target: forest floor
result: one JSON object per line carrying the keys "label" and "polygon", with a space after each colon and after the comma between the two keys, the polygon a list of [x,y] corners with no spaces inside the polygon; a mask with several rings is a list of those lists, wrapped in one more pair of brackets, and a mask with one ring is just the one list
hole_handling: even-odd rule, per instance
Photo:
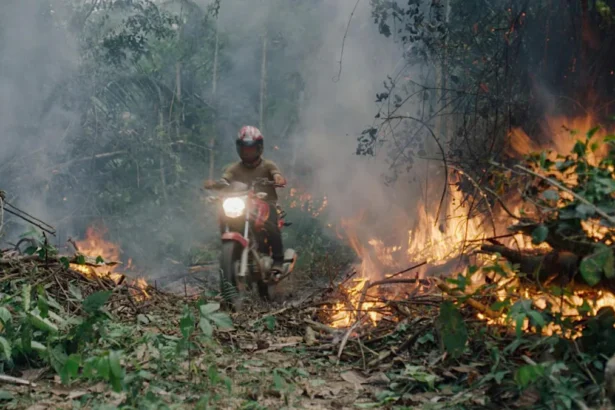
{"label": "forest floor", "polygon": [[[557,336],[547,337],[531,331],[517,332],[509,325],[488,324],[476,314],[483,305],[463,295],[460,308],[428,281],[421,287],[410,278],[373,282],[371,289],[384,282],[400,285],[393,295],[381,289],[379,302],[366,295],[370,282],[339,279],[337,283],[317,284],[298,275],[279,285],[274,303],[266,305],[254,299],[241,313],[225,313],[214,291],[195,291],[186,284],[170,293],[126,279],[117,283],[109,278],[85,276],[71,263],[31,256],[0,260],[0,358],[0,408],[37,410],[48,409],[348,409],[369,408],[406,409],[480,409],[503,408],[585,409],[584,402],[595,404],[604,400],[603,372],[609,346],[612,323],[605,315],[586,322],[587,331],[573,342]],[[517,302],[515,321],[537,315],[525,305]],[[347,315],[347,321],[337,322],[332,318]]]}
{"label": "forest floor", "polygon": [[[100,344],[102,349],[93,349],[87,353],[93,357],[112,350],[120,352],[122,388],[114,392],[112,378],[106,376],[99,363],[95,376],[77,378],[66,385],[51,366],[21,366],[17,379],[0,381],[0,407],[10,409],[75,409],[82,408],[103,409],[126,408],[155,409],[172,408],[227,409],[350,409],[362,401],[372,403],[370,389],[364,386],[365,378],[353,371],[351,366],[339,363],[333,351],[320,350],[317,356],[311,350],[318,341],[306,339],[305,327],[284,323],[276,317],[294,309],[288,302],[297,299],[296,284],[289,282],[281,285],[276,293],[276,302],[266,306],[256,300],[249,311],[232,315],[233,328],[216,330],[213,338],[190,335],[190,344],[179,347],[182,337],[182,320],[186,320],[186,312],[176,306],[170,307],[164,302],[162,309],[155,307],[134,317],[115,318],[105,322]],[[113,373],[113,365],[110,359],[107,372]],[[180,303],[188,304],[195,301],[190,297]],[[170,302],[176,304],[180,299],[174,299]]]}

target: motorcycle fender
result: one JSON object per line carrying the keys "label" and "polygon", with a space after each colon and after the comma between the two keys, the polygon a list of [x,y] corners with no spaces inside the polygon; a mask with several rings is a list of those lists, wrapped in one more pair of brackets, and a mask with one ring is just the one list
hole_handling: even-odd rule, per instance
{"label": "motorcycle fender", "polygon": [[248,242],[240,233],[234,232],[226,232],[222,234],[222,241],[224,242],[229,241],[233,241],[237,242],[241,244],[244,249],[248,246]]}

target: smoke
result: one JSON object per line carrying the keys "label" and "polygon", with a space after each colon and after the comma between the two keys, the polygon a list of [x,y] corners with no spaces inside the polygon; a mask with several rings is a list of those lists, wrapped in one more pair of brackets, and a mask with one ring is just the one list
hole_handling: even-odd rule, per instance
{"label": "smoke", "polygon": [[65,140],[70,128],[75,125],[76,119],[71,112],[58,105],[47,107],[45,102],[61,83],[70,75],[77,63],[77,47],[65,28],[58,25],[54,17],[60,16],[66,11],[58,1],[44,2],[37,0],[5,0],[1,7],[0,24],[0,174],[3,178],[0,188],[9,191],[9,200],[42,218],[52,221],[57,213],[46,204],[50,186],[52,159],[66,148]]}
{"label": "smoke", "polygon": [[355,223],[360,230],[361,241],[365,244],[370,237],[387,238],[406,231],[399,229],[400,216],[405,223],[407,212],[403,209],[410,205],[414,187],[402,181],[397,186],[387,186],[382,177],[390,169],[384,154],[373,157],[355,155],[357,138],[363,130],[371,125],[378,108],[375,95],[382,90],[383,81],[397,69],[402,57],[402,50],[392,40],[381,35],[371,18],[371,6],[369,2],[359,2],[351,18],[351,14],[356,3],[352,1],[324,2],[322,33],[322,43],[317,55],[307,67],[306,78],[308,92],[306,106],[302,114],[302,134],[298,136],[300,157],[314,170],[312,191],[326,193],[329,203],[329,215],[331,222],[362,217],[361,221]]}
{"label": "smoke", "polygon": [[[402,50],[391,39],[380,35],[371,17],[371,5],[369,1],[331,0],[222,0],[218,23],[221,44],[219,75],[215,99],[220,113],[216,166],[217,175],[228,159],[235,157],[233,140],[239,126],[259,123],[263,35],[267,36],[265,133],[267,138],[267,156],[282,165],[285,173],[292,176],[291,184],[307,186],[313,195],[327,195],[329,221],[338,224],[342,218],[355,218],[361,211],[366,218],[361,224],[365,238],[394,230],[399,221],[393,215],[406,215],[415,193],[413,186],[387,187],[381,177],[389,168],[384,157],[368,158],[355,155],[357,136],[371,124],[378,107],[374,100],[388,74],[394,73],[402,59]],[[50,223],[62,226],[61,243],[68,236],[81,236],[84,226],[97,220],[95,203],[106,182],[97,163],[79,162],[80,180],[89,174],[93,177],[82,198],[65,200],[57,188],[73,178],[68,171],[61,179],[54,174],[54,165],[67,160],[66,155],[73,148],[69,142],[79,136],[83,112],[51,97],[67,84],[76,84],[83,52],[67,25],[74,11],[62,7],[64,1],[12,0],[3,4],[0,19],[0,173],[13,202]],[[171,213],[157,203],[134,203],[112,218],[126,218],[116,229],[124,228],[124,251],[147,254],[158,260],[170,252],[185,251],[193,245],[217,234],[212,213],[206,211],[196,186],[183,201],[181,212]],[[204,155],[202,165],[193,166],[185,179],[194,185],[207,178],[207,159]],[[115,150],[102,139],[111,139],[114,129],[108,128],[107,135],[99,136],[96,146],[86,148],[86,156]],[[209,99],[212,85],[208,78],[194,92]],[[90,90],[72,90],[76,97],[88,101]],[[198,0],[197,4],[205,9],[210,1]],[[174,85],[175,76],[173,72],[165,81]],[[139,179],[138,171],[124,178]],[[159,220],[159,227],[151,227],[151,220]],[[209,135],[203,135],[203,146],[208,143]],[[289,101],[278,101],[283,95]]]}

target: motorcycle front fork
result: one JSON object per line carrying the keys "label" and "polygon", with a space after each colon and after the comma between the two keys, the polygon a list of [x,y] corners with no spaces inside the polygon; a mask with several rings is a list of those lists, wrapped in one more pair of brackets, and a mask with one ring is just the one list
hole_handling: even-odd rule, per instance
{"label": "motorcycle front fork", "polygon": [[250,245],[249,230],[249,225],[250,209],[248,208],[245,213],[246,215],[245,219],[244,234],[244,238],[246,239],[247,243],[242,251],[240,267],[238,275],[241,277],[245,277],[247,275],[248,265],[248,259],[251,243]]}

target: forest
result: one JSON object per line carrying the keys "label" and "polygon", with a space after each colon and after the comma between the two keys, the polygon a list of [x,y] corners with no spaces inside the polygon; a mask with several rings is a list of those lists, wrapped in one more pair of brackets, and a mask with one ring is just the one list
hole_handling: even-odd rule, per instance
{"label": "forest", "polygon": [[[615,0],[4,0],[0,2],[0,407],[8,409],[503,409],[615,409]],[[281,173],[268,171],[268,181],[251,180],[240,187],[221,179],[234,164],[247,172],[269,162],[274,161]],[[271,231],[281,230],[285,258],[278,258]],[[245,156],[263,146],[262,157],[249,164]],[[277,205],[265,189],[277,191]]]}

